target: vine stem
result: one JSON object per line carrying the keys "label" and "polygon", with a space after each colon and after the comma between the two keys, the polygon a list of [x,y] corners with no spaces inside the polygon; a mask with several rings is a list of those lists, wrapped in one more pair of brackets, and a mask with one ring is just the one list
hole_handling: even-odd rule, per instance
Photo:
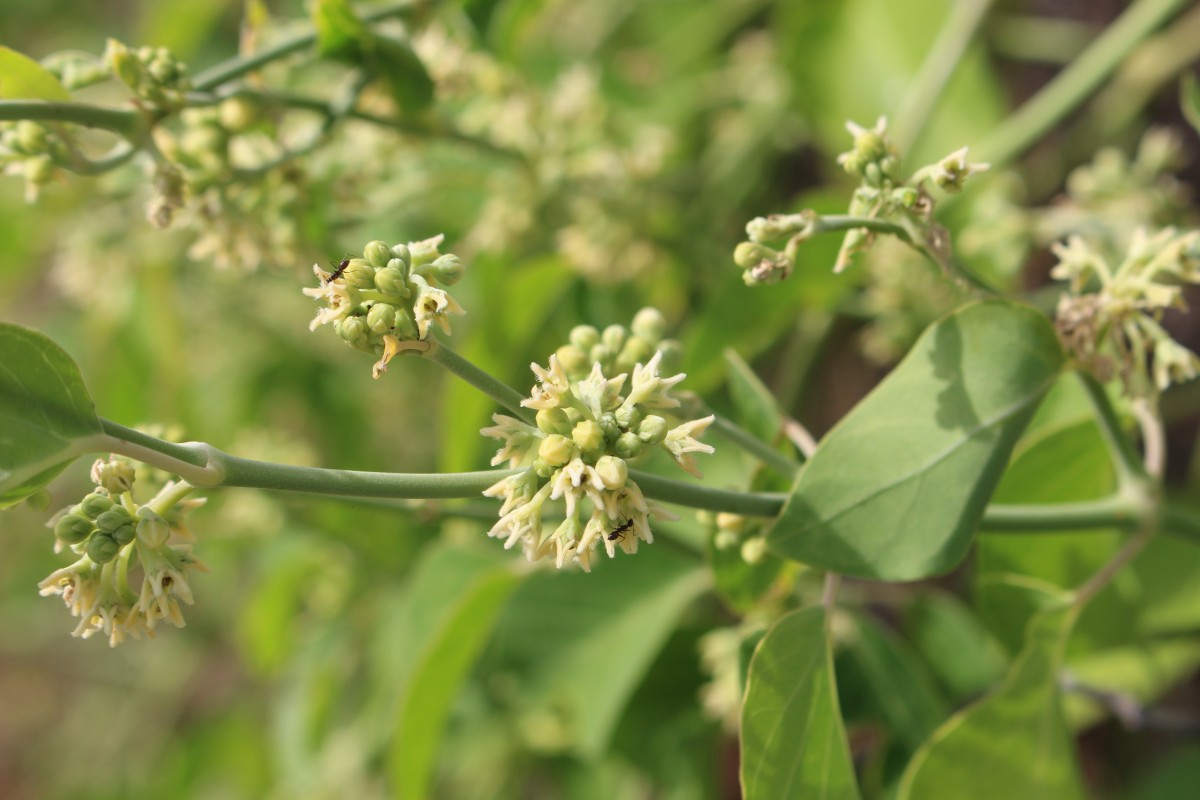
{"label": "vine stem", "polygon": [[1061,72],[1036,95],[992,131],[976,149],[982,159],[999,168],[1005,166],[1022,153],[1075,108],[1106,79],[1140,42],[1186,4],[1190,0],[1136,0],[1123,14],[1098,37],[1087,50]]}
{"label": "vine stem", "polygon": [[146,122],[140,113],[134,110],[108,107],[85,103],[32,100],[0,100],[0,120],[34,120],[68,122],[86,127],[107,130],[130,140],[138,139],[147,128]]}
{"label": "vine stem", "polygon": [[521,404],[525,396],[449,348],[440,342],[429,340],[430,348],[423,353],[424,357],[448,370],[494,400],[523,421],[531,425],[535,424],[535,413]]}

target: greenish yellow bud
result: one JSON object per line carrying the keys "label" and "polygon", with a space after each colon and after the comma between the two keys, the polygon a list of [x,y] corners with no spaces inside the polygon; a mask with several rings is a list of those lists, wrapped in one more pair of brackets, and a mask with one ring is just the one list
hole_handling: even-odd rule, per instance
{"label": "greenish yellow bud", "polygon": [[727,550],[737,545],[739,541],[738,535],[732,531],[724,530],[718,530],[714,537],[713,543],[716,549],[721,550]]}
{"label": "greenish yellow bud", "polygon": [[540,409],[536,415],[536,423],[539,429],[548,434],[567,435],[571,430],[572,424],[563,408],[556,408]]}
{"label": "greenish yellow bud", "polygon": [[168,541],[170,534],[169,526],[163,518],[147,507],[142,507],[138,513],[140,520],[137,525],[136,535],[140,543],[150,548],[155,549],[162,547]]}
{"label": "greenish yellow bud", "polygon": [[54,534],[61,541],[68,545],[79,543],[88,537],[95,529],[94,523],[89,519],[81,515],[73,513],[69,513],[59,518],[54,527]]}
{"label": "greenish yellow bud", "polygon": [[27,120],[22,120],[16,123],[16,146],[23,153],[32,155],[44,151],[48,142],[46,131],[40,124]]}
{"label": "greenish yellow bud", "polygon": [[599,331],[595,327],[588,325],[580,325],[575,327],[571,330],[568,338],[571,344],[586,352],[599,343],[600,339]]}
{"label": "greenish yellow bud", "polygon": [[631,432],[626,432],[621,434],[613,445],[613,449],[617,455],[624,459],[629,460],[636,458],[641,454],[644,446],[642,442],[637,435]]}
{"label": "greenish yellow bud", "polygon": [[575,450],[575,446],[571,439],[558,434],[551,434],[541,441],[538,451],[538,460],[543,460],[554,467],[563,466],[571,460]]}
{"label": "greenish yellow bud", "polygon": [[107,495],[97,492],[93,492],[84,498],[81,502],[79,508],[88,518],[95,519],[100,515],[113,507],[113,502]]}
{"label": "greenish yellow bud", "polygon": [[132,525],[127,524],[120,527],[113,531],[109,534],[118,545],[123,547],[133,541],[135,535],[135,531]]}
{"label": "greenish yellow bud", "polygon": [[626,330],[623,326],[614,324],[606,327],[602,334],[601,341],[614,354],[620,352],[624,344],[627,334]]}
{"label": "greenish yellow bud", "polygon": [[49,183],[53,176],[54,167],[52,159],[46,155],[37,155],[24,160],[24,174],[27,181],[33,185],[40,186]]}
{"label": "greenish yellow bud", "polygon": [[637,431],[640,440],[649,445],[655,445],[660,443],[664,440],[669,428],[669,423],[664,418],[654,415],[647,415],[639,424]]}
{"label": "greenish yellow bud", "polygon": [[606,367],[612,363],[615,353],[606,344],[600,343],[593,346],[588,352],[588,361],[593,364],[600,363],[602,367]]}
{"label": "greenish yellow bud", "polygon": [[556,355],[559,362],[568,374],[573,376],[584,375],[589,371],[591,363],[588,359],[586,352],[573,344],[566,344],[556,349]]}
{"label": "greenish yellow bud", "polygon": [[721,512],[716,515],[715,521],[718,528],[736,533],[741,533],[746,525],[746,518],[741,515],[725,512]]}
{"label": "greenish yellow bud", "polygon": [[389,303],[375,303],[369,310],[366,318],[367,326],[373,333],[382,334],[394,328],[396,320],[396,308]]}
{"label": "greenish yellow bud", "polygon": [[596,462],[595,469],[605,487],[610,490],[616,490],[625,486],[628,476],[628,466],[624,460],[613,456],[605,455]]}
{"label": "greenish yellow bud", "polygon": [[663,337],[666,327],[665,317],[656,309],[652,307],[647,307],[642,309],[635,315],[630,328],[635,337],[639,337],[652,346]]}
{"label": "greenish yellow bud", "polygon": [[94,463],[91,473],[93,482],[105,489],[112,496],[118,495],[131,490],[135,479],[135,467],[130,463],[122,460],[110,459],[106,460],[98,460]]}
{"label": "greenish yellow bud", "polygon": [[660,363],[660,369],[663,374],[669,375],[678,372],[682,364],[682,359],[683,351],[682,346],[678,340],[670,339],[666,339],[659,342],[658,346],[658,350],[662,355]]}
{"label": "greenish yellow bud", "polygon": [[368,328],[365,318],[361,316],[351,316],[335,322],[335,332],[344,340],[357,347],[362,347],[366,342],[368,335]]}
{"label": "greenish yellow bud", "polygon": [[605,440],[610,443],[615,442],[620,435],[624,432],[612,412],[606,412],[601,415],[598,421],[604,435]]}
{"label": "greenish yellow bud", "polygon": [[395,328],[403,339],[414,340],[419,339],[419,331],[412,314],[408,309],[399,307],[396,309]]}
{"label": "greenish yellow bud", "polygon": [[734,262],[741,269],[750,269],[765,261],[774,263],[782,256],[780,252],[760,243],[752,242],[740,242],[734,250]]}
{"label": "greenish yellow bud", "polygon": [[378,268],[384,268],[388,263],[392,256],[390,249],[384,241],[375,240],[368,243],[365,247],[363,252],[364,258],[371,266]]}
{"label": "greenish yellow bud", "polygon": [[99,564],[103,564],[115,559],[122,546],[109,534],[97,532],[88,539],[86,553],[91,560]]}
{"label": "greenish yellow bud", "polygon": [[411,266],[411,254],[410,250],[406,244],[401,243],[394,245],[391,249],[392,255],[402,261],[406,267]]}
{"label": "greenish yellow bud", "polygon": [[435,240],[425,240],[421,242],[415,242],[409,247],[410,257],[409,263],[413,269],[423,266],[430,263],[441,255]]}
{"label": "greenish yellow bud", "polygon": [[135,87],[140,83],[142,72],[142,65],[134,54],[121,42],[110,38],[107,43],[104,59],[109,65],[114,75],[123,83],[130,87]]}
{"label": "greenish yellow bud", "polygon": [[550,478],[559,468],[558,466],[551,464],[543,458],[539,456],[534,461],[532,468],[535,474],[542,478]]}
{"label": "greenish yellow bud", "polygon": [[641,420],[641,413],[636,406],[628,405],[622,405],[616,409],[614,413],[616,421],[623,429],[630,430],[636,430]]}
{"label": "greenish yellow bud", "polygon": [[96,525],[99,530],[105,533],[111,533],[119,528],[132,522],[132,516],[122,505],[113,505],[110,509],[100,514],[96,519]]}
{"label": "greenish yellow bud", "polygon": [[766,538],[761,536],[757,536],[746,539],[742,544],[741,553],[743,560],[750,564],[756,564],[762,561],[767,553]]}
{"label": "greenish yellow bud", "polygon": [[460,258],[452,254],[447,254],[439,257],[423,270],[424,274],[446,286],[454,285],[464,276],[465,267]]}
{"label": "greenish yellow bud", "polygon": [[376,270],[362,259],[355,258],[351,260],[342,274],[342,278],[347,286],[361,290],[374,287]]}
{"label": "greenish yellow bud", "polygon": [[221,126],[232,132],[242,132],[251,127],[257,120],[257,106],[246,97],[230,97],[221,102],[218,108],[218,116]]}
{"label": "greenish yellow bud", "polygon": [[374,280],[376,288],[383,293],[401,297],[406,297],[409,291],[403,271],[391,266],[375,271]]}
{"label": "greenish yellow bud", "polygon": [[603,450],[605,442],[604,432],[600,424],[592,420],[582,420],[572,429],[572,438],[581,451],[585,453],[595,453]]}
{"label": "greenish yellow bud", "polygon": [[647,340],[639,336],[633,336],[627,340],[617,359],[617,368],[622,371],[629,371],[637,364],[646,364],[653,356],[655,351],[653,345]]}

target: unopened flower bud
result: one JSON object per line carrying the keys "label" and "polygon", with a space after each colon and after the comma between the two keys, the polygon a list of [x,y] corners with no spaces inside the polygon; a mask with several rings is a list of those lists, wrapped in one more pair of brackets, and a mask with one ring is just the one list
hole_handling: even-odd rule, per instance
{"label": "unopened flower bud", "polygon": [[351,316],[335,322],[335,332],[344,340],[356,347],[362,347],[366,342],[368,335],[368,330],[365,318],[361,316]]}
{"label": "unopened flower bud", "polygon": [[80,504],[80,510],[88,517],[94,520],[101,514],[113,507],[113,502],[107,495],[99,492],[93,492],[84,498]]}
{"label": "unopened flower bud", "polygon": [[246,97],[231,97],[222,101],[217,109],[221,126],[232,132],[241,132],[253,125],[257,118],[257,106]]}
{"label": "unopened flower bud", "polygon": [[562,466],[570,461],[575,450],[575,446],[571,439],[559,434],[551,434],[540,442],[538,453],[538,460],[542,460],[555,467]]}
{"label": "unopened flower bud", "polygon": [[532,468],[535,474],[539,477],[544,478],[548,478],[556,472],[559,467],[550,463],[545,459],[539,456],[534,460]]}
{"label": "unopened flower bud", "polygon": [[405,297],[409,291],[402,271],[393,267],[386,267],[376,271],[374,277],[375,287],[385,294],[401,297]]}
{"label": "unopened flower bud", "polygon": [[341,276],[347,286],[358,289],[365,289],[374,287],[374,278],[376,270],[360,258],[350,259],[349,263]]}
{"label": "unopened flower bud", "polygon": [[585,351],[573,344],[569,344],[559,347],[556,351],[556,355],[560,364],[569,375],[584,375],[589,371],[591,363]]}
{"label": "unopened flower bud", "polygon": [[539,410],[536,415],[536,424],[541,431],[550,434],[567,435],[571,430],[572,424],[563,408],[554,407]]}
{"label": "unopened flower bud", "polygon": [[122,505],[114,505],[109,509],[97,516],[95,523],[100,532],[111,533],[121,526],[128,524],[132,521],[132,516]]}
{"label": "unopened flower bud", "polygon": [[661,353],[660,370],[663,374],[673,374],[678,372],[682,365],[683,349],[681,344],[678,340],[672,339],[664,339],[658,343],[658,352]]}
{"label": "unopened flower bud", "polygon": [[20,152],[31,155],[43,152],[47,146],[47,134],[45,128],[38,123],[27,120],[22,120],[16,123],[16,129],[15,143]]}
{"label": "unopened flower bud", "polygon": [[391,330],[395,326],[396,316],[396,309],[393,305],[386,303],[375,303],[369,310],[366,319],[367,327],[375,333],[381,334]]}
{"label": "unopened flower bud", "polygon": [[658,342],[665,333],[666,325],[665,317],[656,309],[652,307],[646,307],[637,312],[630,326],[632,333],[652,345]]}
{"label": "unopened flower bud", "polygon": [[630,430],[636,430],[641,420],[641,413],[635,405],[621,405],[614,413],[616,421],[623,429]]}
{"label": "unopened flower bud", "polygon": [[643,444],[636,434],[631,432],[627,432],[620,435],[614,444],[613,449],[617,455],[624,459],[628,460],[633,459],[640,455],[643,449]]}
{"label": "unopened flower bud", "polygon": [[73,513],[68,513],[59,518],[54,527],[54,533],[57,539],[66,544],[76,544],[87,538],[95,529],[94,523],[89,519],[79,514]]}
{"label": "unopened flower bud", "polygon": [[368,243],[365,247],[363,252],[363,256],[367,263],[376,268],[384,268],[392,256],[391,251],[387,244],[382,241],[375,240]]}
{"label": "unopened flower bud", "polygon": [[115,559],[122,546],[109,534],[97,532],[88,539],[86,553],[91,560],[99,564],[103,564]]}
{"label": "unopened flower bud", "polygon": [[588,351],[601,341],[599,332],[595,327],[588,325],[580,325],[575,327],[571,330],[568,338],[570,343],[584,351]]}
{"label": "unopened flower bud", "polygon": [[767,552],[766,545],[766,539],[761,535],[746,539],[742,544],[741,553],[743,560],[750,564],[756,564],[762,561]]}
{"label": "unopened flower bud", "polygon": [[592,364],[599,363],[604,367],[611,363],[615,354],[608,346],[602,343],[598,343],[588,350],[588,359]]}
{"label": "unopened flower bud", "polygon": [[144,505],[138,512],[139,521],[136,530],[136,536],[140,543],[151,549],[156,549],[165,545],[169,538],[170,532],[167,522],[159,515]]}
{"label": "unopened flower bud", "polygon": [[595,468],[596,472],[607,489],[614,490],[624,487],[628,477],[628,466],[624,460],[610,455],[600,457],[596,463]]}
{"label": "unopened flower bud", "polygon": [[91,473],[92,481],[103,488],[111,495],[118,495],[131,490],[135,477],[135,468],[131,463],[113,458],[106,460],[98,460],[94,463]]}
{"label": "unopened flower bud", "polygon": [[432,263],[423,268],[423,274],[439,282],[443,285],[448,286],[455,284],[462,278],[466,268],[458,256],[451,254],[447,254],[439,257]]}
{"label": "unopened flower bud", "polygon": [[616,420],[615,415],[611,412],[607,412],[600,415],[599,422],[606,441],[610,443],[615,442],[620,435],[624,432]]}
{"label": "unopened flower bud", "polygon": [[715,522],[718,528],[736,533],[740,533],[744,529],[746,522],[746,518],[741,515],[725,512],[721,512],[716,515]]}
{"label": "unopened flower bud", "polygon": [[400,259],[406,267],[411,265],[411,252],[406,244],[401,243],[395,245],[391,248],[391,252],[394,257]]}
{"label": "unopened flower bud", "polygon": [[618,370],[629,371],[637,364],[646,364],[654,354],[654,347],[648,340],[638,336],[633,336],[626,341],[617,359]]}
{"label": "unopened flower bud", "polygon": [[638,438],[648,445],[656,445],[663,441],[669,428],[669,423],[662,416],[648,415],[639,422],[637,430]]}
{"label": "unopened flower bud", "polygon": [[750,269],[765,261],[775,263],[783,256],[780,252],[760,243],[744,241],[738,244],[734,252],[734,262],[741,270]]}
{"label": "unopened flower bud", "polygon": [[721,550],[727,550],[737,545],[739,541],[737,534],[731,531],[719,529],[715,535],[713,542],[716,549]]}
{"label": "unopened flower bud", "polygon": [[614,324],[606,327],[602,334],[601,341],[614,354],[620,352],[624,344],[627,334],[626,330],[623,326]]}
{"label": "unopened flower bud", "polygon": [[135,532],[133,525],[128,524],[120,527],[113,531],[109,534],[118,545],[122,547],[134,540]]}
{"label": "unopened flower bud", "polygon": [[583,453],[595,453],[601,451],[604,446],[604,433],[602,427],[597,422],[590,420],[583,420],[574,426],[572,433],[572,439]]}

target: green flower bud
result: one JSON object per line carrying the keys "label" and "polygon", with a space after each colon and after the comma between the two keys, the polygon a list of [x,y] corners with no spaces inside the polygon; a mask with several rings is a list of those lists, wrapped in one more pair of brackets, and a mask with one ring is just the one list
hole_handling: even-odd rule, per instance
{"label": "green flower bud", "polygon": [[409,250],[410,256],[409,263],[413,269],[430,263],[440,256],[436,240],[441,238],[437,237],[434,239],[411,243]]}
{"label": "green flower bud", "polygon": [[724,530],[718,530],[714,537],[713,543],[716,549],[721,550],[727,550],[737,545],[739,541],[738,535],[732,531]]}
{"label": "green flower bud", "polygon": [[738,244],[735,249],[733,258],[736,265],[743,270],[751,269],[757,267],[764,262],[776,264],[785,257],[779,251],[759,243],[745,241]]}
{"label": "green flower bud", "polygon": [[638,439],[649,445],[656,445],[663,441],[669,429],[669,424],[664,418],[654,415],[648,415],[640,421],[637,429]]}
{"label": "green flower bud", "polygon": [[616,421],[623,429],[630,430],[636,429],[641,420],[641,413],[636,406],[626,405],[622,405],[616,409],[614,413]]}
{"label": "green flower bud", "polygon": [[628,476],[628,467],[625,461],[617,457],[606,455],[599,458],[594,468],[606,488],[610,490],[616,490],[625,486]]}
{"label": "green flower bud", "polygon": [[631,324],[630,328],[635,337],[639,337],[644,340],[651,346],[661,340],[665,332],[666,326],[665,317],[656,309],[652,307],[647,307],[640,310],[635,316]]}
{"label": "green flower bud", "polygon": [[606,412],[601,415],[598,421],[604,435],[606,442],[613,443],[624,432],[612,412]]}
{"label": "green flower bud", "polygon": [[149,548],[156,549],[165,545],[169,538],[170,534],[169,526],[163,518],[147,507],[142,507],[138,513],[139,520],[136,530],[136,535],[139,542]]}
{"label": "green flower bud", "polygon": [[395,244],[391,249],[392,255],[396,258],[401,260],[406,267],[411,266],[411,252],[406,244]]}
{"label": "green flower bud", "polygon": [[595,327],[588,325],[580,325],[575,327],[570,331],[569,338],[570,343],[586,352],[599,343],[600,339],[599,331]]}
{"label": "green flower bud", "polygon": [[602,334],[601,341],[605,345],[615,354],[620,352],[624,344],[627,334],[625,327],[616,324],[606,327]]}
{"label": "green flower bud", "polygon": [[617,368],[622,371],[629,371],[637,364],[646,364],[655,352],[653,345],[647,340],[639,336],[633,336],[627,340],[617,359]]}
{"label": "green flower bud", "polygon": [[218,116],[221,126],[232,132],[242,132],[251,127],[257,120],[257,106],[246,97],[230,97],[221,102],[218,108]]}
{"label": "green flower bud", "polygon": [[80,510],[88,517],[94,520],[101,514],[113,507],[113,503],[107,494],[96,492],[92,492],[81,501],[80,506]]}
{"label": "green flower bud", "polygon": [[424,274],[446,286],[454,285],[462,278],[465,271],[465,266],[457,255],[447,254],[441,256],[422,270]]}
{"label": "green flower bud", "polygon": [[392,257],[391,250],[384,241],[375,240],[368,243],[365,247],[363,253],[364,259],[372,266],[378,268],[384,268]]}
{"label": "green flower bud", "polygon": [[623,459],[630,460],[635,458],[641,454],[644,446],[636,434],[629,432],[625,432],[620,435],[613,446],[614,452]]}
{"label": "green flower bud", "polygon": [[368,328],[365,318],[361,316],[350,316],[336,322],[334,326],[336,333],[344,340],[356,347],[363,347],[366,343],[368,336]]}
{"label": "green flower bud", "polygon": [[412,314],[407,308],[396,307],[395,328],[401,339],[411,340],[415,340],[419,338],[419,331]]}
{"label": "green flower bud", "polygon": [[43,152],[47,148],[48,139],[46,129],[37,123],[27,120],[22,120],[16,123],[16,149],[23,153],[32,155]]}
{"label": "green flower bud", "polygon": [[99,564],[104,564],[114,559],[121,550],[121,546],[111,535],[97,532],[88,539],[86,553],[91,560]]}
{"label": "green flower bud", "polygon": [[124,525],[114,531],[110,534],[113,539],[119,546],[123,547],[133,541],[135,535],[135,531],[133,525]]}
{"label": "green flower bud", "polygon": [[104,58],[108,63],[114,74],[120,81],[130,87],[134,87],[141,82],[142,66],[135,55],[122,43],[110,37],[107,42]]}
{"label": "green flower bud", "polygon": [[662,358],[660,362],[660,370],[662,374],[670,375],[678,372],[681,365],[683,352],[682,346],[678,340],[670,339],[666,339],[658,342],[658,352],[662,353]]}
{"label": "green flower bud", "polygon": [[131,490],[135,479],[135,469],[132,463],[114,458],[107,460],[97,460],[93,465],[91,472],[92,481],[106,490],[111,497]]}
{"label": "green flower bud", "polygon": [[536,423],[539,429],[548,434],[566,435],[571,431],[572,425],[563,409],[555,407],[539,410],[536,415]]}
{"label": "green flower bud", "polygon": [[366,319],[367,327],[372,331],[378,334],[382,334],[393,329],[396,321],[396,309],[393,305],[386,303],[376,303],[369,309]]}
{"label": "green flower bud", "polygon": [[79,543],[88,537],[95,529],[94,523],[86,517],[72,512],[59,518],[54,527],[54,535],[61,541],[68,545]]}
{"label": "green flower bud", "polygon": [[44,154],[24,159],[24,174],[27,181],[33,185],[40,186],[49,183],[53,176],[54,166],[52,159]]}
{"label": "green flower bud", "polygon": [[615,352],[602,342],[593,346],[588,352],[588,361],[593,364],[600,363],[605,369],[613,363]]}
{"label": "green flower bud", "polygon": [[721,512],[716,515],[715,522],[718,528],[736,533],[741,533],[745,527],[747,521],[745,517],[741,515],[725,512]]}
{"label": "green flower bud", "polygon": [[572,427],[580,421],[586,418],[582,411],[576,408],[569,407],[564,409],[571,427]]}
{"label": "green flower bud", "polygon": [[571,437],[580,450],[586,453],[596,453],[603,450],[605,442],[604,432],[600,424],[591,420],[583,420],[574,426]]}
{"label": "green flower bud", "polygon": [[570,438],[558,434],[551,434],[540,442],[538,453],[538,459],[556,467],[566,465],[574,455],[575,445]]}
{"label": "green flower bud", "polygon": [[545,478],[551,477],[559,468],[539,456],[534,460],[532,468],[534,472],[538,477]]}
{"label": "green flower bud", "polygon": [[100,514],[95,520],[97,528],[102,532],[107,533],[111,533],[119,528],[132,522],[132,516],[123,506],[114,504],[110,509]]}
{"label": "green flower bud", "polygon": [[746,539],[742,544],[741,553],[743,560],[750,564],[756,564],[762,561],[767,554],[765,537],[759,536]]}
{"label": "green flower bud", "polygon": [[574,344],[568,344],[560,347],[556,350],[557,359],[570,376],[586,375],[591,365],[586,352]]}
{"label": "green flower bud", "polygon": [[409,292],[403,271],[392,267],[386,267],[375,272],[374,279],[376,288],[383,293],[401,297],[407,297]]}
{"label": "green flower bud", "polygon": [[358,289],[374,288],[376,270],[360,258],[352,258],[342,274],[342,278],[347,286]]}

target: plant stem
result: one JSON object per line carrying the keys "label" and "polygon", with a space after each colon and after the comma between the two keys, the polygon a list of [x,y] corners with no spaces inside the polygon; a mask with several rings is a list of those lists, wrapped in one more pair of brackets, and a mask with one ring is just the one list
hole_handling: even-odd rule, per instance
{"label": "plant stem", "polygon": [[[281,39],[274,44],[252,55],[235,57],[212,67],[195,76],[193,86],[199,91],[207,91],[255,70],[271,62],[308,48],[315,43],[317,34],[314,28],[310,27],[302,33]],[[419,4],[416,0],[398,0],[361,15],[362,22],[369,23],[415,11]]]}
{"label": "plant stem", "polygon": [[1136,46],[1190,0],[1136,0],[1082,55],[1055,77],[1052,81],[995,129],[977,148],[980,157],[997,168],[1003,167],[1022,153],[1075,108],[1106,79]]}
{"label": "plant stem", "polygon": [[897,122],[893,130],[893,138],[901,152],[908,153],[920,136],[944,89],[992,4],[993,0],[956,0],[951,6],[948,16],[930,49],[897,115]]}
{"label": "plant stem", "polygon": [[440,342],[430,340],[431,348],[424,353],[424,357],[440,365],[493,399],[520,419],[529,424],[535,424],[535,413],[520,404],[526,397],[509,386],[453,351]]}
{"label": "plant stem", "polygon": [[1112,458],[1119,487],[1147,481],[1149,478],[1140,459],[1122,428],[1112,404],[1103,386],[1094,377],[1079,371],[1078,376],[1096,413],[1096,421],[1101,434]]}
{"label": "plant stem", "polygon": [[715,418],[713,427],[732,443],[759,459],[764,464],[783,477],[793,479],[799,470],[800,465],[768,444],[721,415],[714,414]]}
{"label": "plant stem", "polygon": [[85,103],[30,100],[0,100],[0,120],[32,120],[68,122],[86,127],[108,130],[130,140],[138,139],[147,127],[143,118],[136,110],[107,107]]}

